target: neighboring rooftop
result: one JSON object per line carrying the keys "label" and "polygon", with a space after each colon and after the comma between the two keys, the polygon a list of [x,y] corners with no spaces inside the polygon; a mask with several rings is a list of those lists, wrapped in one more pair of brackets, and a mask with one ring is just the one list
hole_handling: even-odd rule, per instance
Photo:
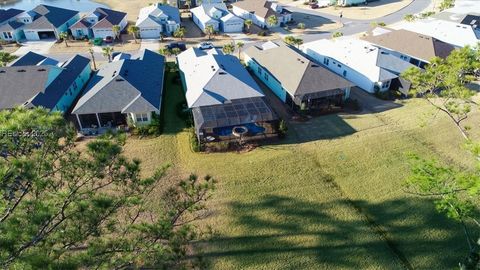
{"label": "neighboring rooftop", "polygon": [[23,57],[8,67],[0,68],[0,96],[3,96],[0,100],[0,109],[7,109],[22,105],[39,106],[50,109],[53,109],[65,92],[79,75],[90,63],[89,59],[79,55],[74,56],[66,62],[60,65],[51,65],[44,62],[50,59],[30,52],[27,57]]}
{"label": "neighboring rooftop", "polygon": [[435,57],[445,58],[455,49],[452,45],[432,37],[403,29],[398,30],[388,29],[384,28],[385,32],[381,34],[375,34],[375,31],[371,32],[365,37],[363,39],[369,42],[384,48],[399,52],[421,60],[428,61]]}
{"label": "neighboring rooftop", "polygon": [[98,16],[99,20],[96,24],[91,27],[96,28],[110,28],[115,25],[119,25],[122,21],[127,15],[127,13],[117,11],[109,9],[103,8],[97,8],[94,12],[94,14]]}
{"label": "neighboring rooftop", "polygon": [[55,60],[39,54],[29,51],[28,53],[18,58],[9,64],[9,66],[29,66],[48,65],[57,65],[58,61]]}
{"label": "neighboring rooftop", "polygon": [[[390,80],[398,77],[396,74],[400,73],[412,65],[398,58],[388,54],[381,54],[379,49],[366,41],[348,37],[329,40],[325,39],[303,44],[302,47],[304,51],[311,50],[318,54],[326,56],[338,62],[337,64],[343,64],[358,72],[373,82],[384,81]],[[336,65],[335,62],[330,61],[330,65]]]}
{"label": "neighboring rooftop", "polygon": [[34,14],[35,20],[31,23],[25,25],[25,29],[50,29],[52,26],[56,28],[60,26],[69,20],[73,17],[78,14],[78,11],[60,8],[47,5],[39,5],[29,12],[29,14]]}
{"label": "neighboring rooftop", "polygon": [[0,9],[0,23],[2,23],[11,19],[20,14],[24,12],[25,11],[17,9],[11,8],[9,9]]}
{"label": "neighboring rooftop", "polygon": [[173,21],[177,23],[181,23],[180,14],[178,8],[173,7],[168,5],[163,5],[160,3],[156,3],[141,9],[135,26],[141,26],[145,27],[162,24],[160,20],[161,18],[165,18],[169,21]]}
{"label": "neighboring rooftop", "polygon": [[232,5],[242,9],[250,12],[262,18],[267,18],[273,15],[277,15],[277,13],[275,9],[272,5],[276,5],[277,4],[266,0],[242,0],[232,3]]}
{"label": "neighboring rooftop", "polygon": [[191,48],[178,56],[179,67],[186,81],[186,97],[189,108],[205,106],[225,104],[233,100],[238,99],[257,97],[263,97],[264,95],[257,83],[253,79],[236,57],[229,55],[224,55],[219,49],[213,49],[205,51],[195,48]]}
{"label": "neighboring rooftop", "polygon": [[163,56],[148,50],[143,50],[140,54],[131,58],[114,61],[105,65],[95,74],[73,110],[72,113],[77,114],[104,113],[111,112],[132,113],[155,111],[153,112],[160,113],[161,102],[164,76],[163,71],[165,60]]}
{"label": "neighboring rooftop", "polygon": [[336,89],[342,89],[353,86],[353,84],[340,76],[325,68],[311,61],[282,42],[276,43],[270,41],[258,46],[252,46],[245,50],[245,54],[259,63],[263,67],[267,69],[282,85],[292,96],[301,95],[322,91],[326,91]]}
{"label": "neighboring rooftop", "polygon": [[457,47],[463,47],[468,45],[475,46],[479,41],[472,27],[463,24],[450,21],[443,20],[432,18],[427,19],[419,20],[412,22],[402,22],[393,26],[392,28],[397,29],[403,29],[411,31],[430,36],[445,42],[453,45]]}

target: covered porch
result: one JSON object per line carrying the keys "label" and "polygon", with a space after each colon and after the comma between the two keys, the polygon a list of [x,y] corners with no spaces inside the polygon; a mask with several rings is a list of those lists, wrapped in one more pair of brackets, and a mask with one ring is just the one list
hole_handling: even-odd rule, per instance
{"label": "covered porch", "polygon": [[82,133],[89,134],[101,134],[103,129],[103,131],[115,129],[123,129],[127,128],[127,116],[119,112],[114,112],[110,113],[105,113],[83,114],[77,114],[75,115],[79,128]]}

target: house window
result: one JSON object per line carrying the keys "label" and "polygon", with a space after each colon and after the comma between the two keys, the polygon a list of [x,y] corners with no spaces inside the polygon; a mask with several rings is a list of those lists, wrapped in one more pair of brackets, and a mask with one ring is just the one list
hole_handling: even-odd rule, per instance
{"label": "house window", "polygon": [[262,70],[261,67],[257,67],[259,68],[257,69],[259,74],[261,75],[262,74]]}
{"label": "house window", "polygon": [[324,65],[329,65],[329,59],[328,58],[324,58],[324,62],[323,60]]}
{"label": "house window", "polygon": [[142,113],[140,114],[136,114],[136,121],[139,122],[147,122],[148,120],[148,114],[146,113]]}
{"label": "house window", "polygon": [[3,32],[3,35],[5,39],[12,39],[13,38],[11,32]]}
{"label": "house window", "polygon": [[269,77],[267,73],[266,74],[265,72],[264,77],[267,82],[269,79]]}
{"label": "house window", "polygon": [[346,77],[347,75],[347,70],[344,70],[343,72],[343,76]]}
{"label": "house window", "polygon": [[77,84],[75,80],[73,83],[73,87],[76,91],[77,88]]}

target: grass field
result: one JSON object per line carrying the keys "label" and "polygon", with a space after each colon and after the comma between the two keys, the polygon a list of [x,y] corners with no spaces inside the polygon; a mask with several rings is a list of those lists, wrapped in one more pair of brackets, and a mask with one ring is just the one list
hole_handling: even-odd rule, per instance
{"label": "grass field", "polygon": [[[129,139],[125,152],[128,156],[141,158],[146,174],[164,163],[172,164],[169,177],[162,185],[168,185],[180,177],[195,171],[198,175],[211,174],[218,180],[218,187],[209,205],[211,215],[198,225],[211,225],[216,231],[216,237],[206,245],[204,252],[212,269],[398,269],[406,268],[425,269],[441,269],[454,268],[467,251],[460,227],[436,213],[430,200],[408,196],[402,189],[402,184],[409,171],[406,153],[411,152],[464,166],[471,166],[469,155],[461,147],[461,136],[442,114],[434,116],[431,108],[421,100],[409,100],[398,104],[398,108],[374,114],[342,114],[319,117],[307,123],[290,126],[288,139],[261,147],[249,153],[233,153],[211,154],[193,153],[190,149],[188,132],[182,131],[184,124],[175,114],[175,105],[182,101],[183,93],[180,87],[171,84],[172,75],[168,74],[164,99],[165,134],[155,139]],[[472,125],[479,122],[479,115],[475,114],[471,121]],[[478,123],[471,132],[479,134]]]}

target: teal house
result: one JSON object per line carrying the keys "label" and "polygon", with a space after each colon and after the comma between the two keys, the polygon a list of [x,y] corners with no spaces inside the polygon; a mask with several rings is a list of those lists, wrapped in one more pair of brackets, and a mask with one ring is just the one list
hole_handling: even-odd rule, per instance
{"label": "teal house", "polygon": [[353,84],[341,76],[311,61],[302,55],[293,48],[282,42],[277,43],[270,41],[257,46],[252,46],[244,51],[244,58],[248,67],[255,76],[271,89],[271,91],[283,102],[293,109],[323,109],[332,106],[341,106],[345,100],[349,97],[350,89]]}
{"label": "teal house", "polygon": [[60,63],[53,59],[31,52],[25,55],[6,67],[0,68],[0,97],[0,109],[10,109],[18,106],[33,107],[43,107],[52,111],[56,111],[64,113],[68,111],[82,91],[90,78],[92,72],[89,59],[79,55],[74,56],[65,62]]}

